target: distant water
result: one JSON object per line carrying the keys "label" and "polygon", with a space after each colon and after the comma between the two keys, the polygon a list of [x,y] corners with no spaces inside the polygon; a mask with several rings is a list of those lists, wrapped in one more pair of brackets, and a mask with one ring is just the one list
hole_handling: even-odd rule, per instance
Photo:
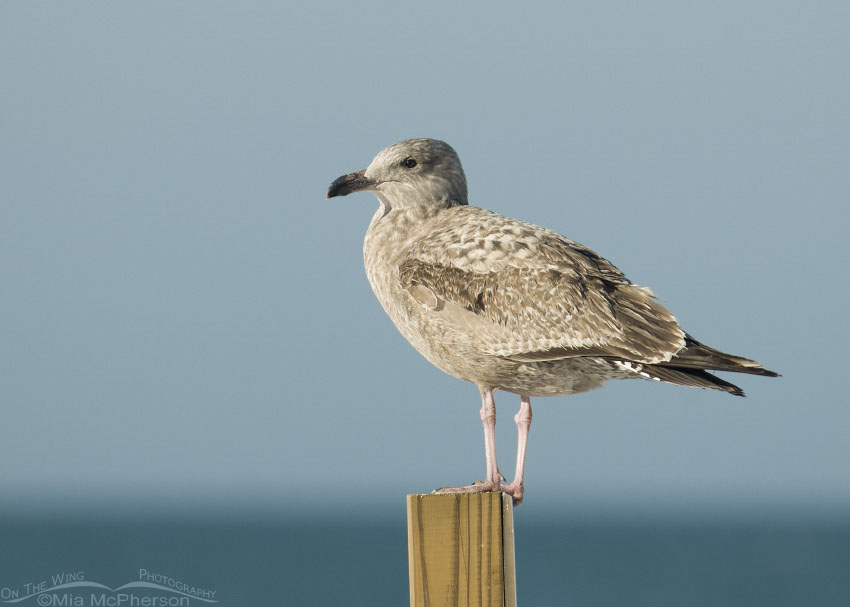
{"label": "distant water", "polygon": [[[344,525],[315,521],[299,524],[262,521],[149,521],[136,523],[20,520],[0,521],[0,587],[7,595],[27,583],[35,584],[60,572],[81,572],[85,578],[114,588],[138,579],[141,568],[199,588],[214,589],[219,606],[402,606],[408,603],[406,529],[402,517],[387,523],[355,523]],[[640,607],[681,606],[695,607],[748,606],[850,606],[850,523],[638,523],[614,522],[530,524],[517,515],[516,532],[518,598],[520,605]],[[33,597],[16,605],[47,605]]]}

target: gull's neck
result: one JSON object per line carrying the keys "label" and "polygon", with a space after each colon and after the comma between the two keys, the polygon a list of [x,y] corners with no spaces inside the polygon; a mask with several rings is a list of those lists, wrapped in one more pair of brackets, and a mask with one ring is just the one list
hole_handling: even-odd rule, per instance
{"label": "gull's neck", "polygon": [[419,200],[407,198],[401,203],[381,192],[376,192],[380,204],[369,225],[364,243],[364,254],[367,265],[379,262],[387,263],[399,255],[406,244],[417,238],[424,226],[431,219],[447,209],[464,204],[449,199],[433,200]]}

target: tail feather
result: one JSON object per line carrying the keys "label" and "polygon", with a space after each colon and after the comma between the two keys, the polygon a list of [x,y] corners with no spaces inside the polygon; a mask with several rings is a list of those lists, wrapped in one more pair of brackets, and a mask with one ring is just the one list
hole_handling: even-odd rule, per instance
{"label": "tail feather", "polygon": [[736,385],[725,381],[707,371],[699,369],[681,368],[657,365],[645,365],[642,370],[655,380],[671,384],[721,390],[737,396],[745,396],[744,391]]}
{"label": "tail feather", "polygon": [[686,335],[685,346],[669,361],[650,364],[609,358],[612,365],[621,370],[628,370],[642,377],[671,384],[721,390],[737,396],[745,396],[744,391],[739,387],[712,374],[710,370],[734,372],[773,377],[779,377],[777,373],[766,369],[756,361],[724,353],[707,346]]}

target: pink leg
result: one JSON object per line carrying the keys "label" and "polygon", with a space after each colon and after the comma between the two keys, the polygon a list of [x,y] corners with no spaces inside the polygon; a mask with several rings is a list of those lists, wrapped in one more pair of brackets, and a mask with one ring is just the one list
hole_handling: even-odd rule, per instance
{"label": "pink leg", "polygon": [[523,482],[526,450],[528,438],[532,417],[532,412],[530,404],[530,397],[526,396],[522,396],[520,409],[514,418],[518,431],[517,457],[515,477],[513,481],[510,485],[502,485],[502,491],[512,496],[513,500],[515,506],[521,504],[523,497]]}
{"label": "pink leg", "polygon": [[480,413],[484,431],[484,438],[486,465],[486,481],[478,481],[471,485],[456,487],[447,487],[435,490],[434,493],[470,493],[499,491],[501,482],[503,478],[498,469],[495,438],[496,409],[492,390],[486,389],[481,389],[482,401],[482,406]]}
{"label": "pink leg", "polygon": [[496,409],[492,390],[482,391],[482,406],[480,413],[484,431],[484,436],[486,467],[486,484],[498,487],[502,479],[497,463],[497,457],[495,441]]}

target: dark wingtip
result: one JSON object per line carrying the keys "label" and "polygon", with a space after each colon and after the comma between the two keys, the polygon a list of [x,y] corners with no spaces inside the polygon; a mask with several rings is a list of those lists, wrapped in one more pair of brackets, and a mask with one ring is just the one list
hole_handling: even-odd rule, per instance
{"label": "dark wingtip", "polygon": [[766,377],[782,377],[782,375],[770,370],[765,369],[760,366],[756,367],[748,367],[736,368],[722,369],[722,371],[739,372]]}

